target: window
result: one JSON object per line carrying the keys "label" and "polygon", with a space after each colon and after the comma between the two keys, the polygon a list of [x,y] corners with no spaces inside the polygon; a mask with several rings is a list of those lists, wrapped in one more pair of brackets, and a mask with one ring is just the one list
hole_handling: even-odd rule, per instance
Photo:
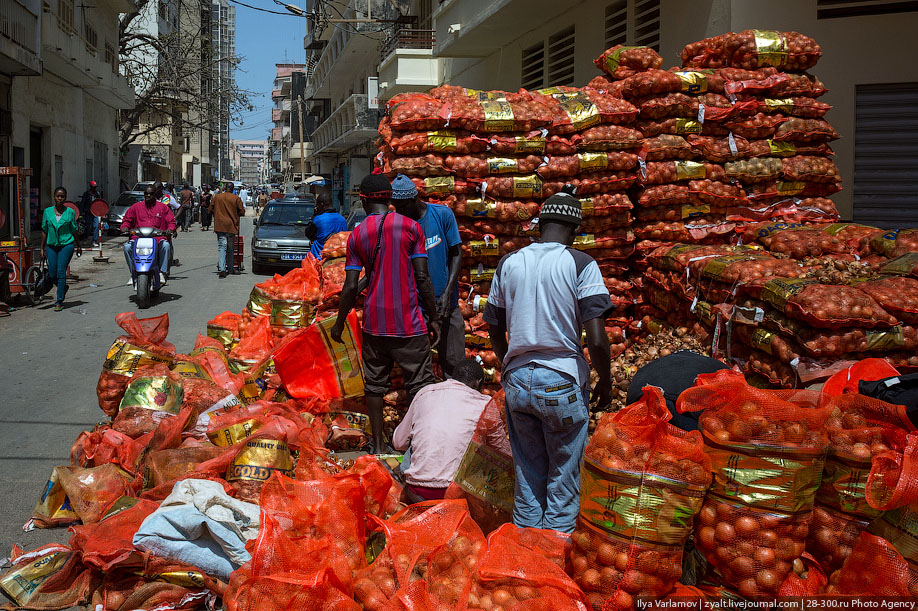
{"label": "window", "polygon": [[605,47],[608,48],[621,44],[625,44],[627,40],[628,14],[627,0],[619,0],[607,6],[605,14]]}
{"label": "window", "polygon": [[573,86],[575,74],[574,50],[575,40],[575,28],[572,26],[548,38],[549,40],[547,59],[547,72],[548,82],[555,86]]}
{"label": "window", "polygon": [[634,37],[635,44],[647,46],[659,51],[660,41],[660,0],[635,0],[634,13],[635,32]]}
{"label": "window", "polygon": [[879,15],[914,11],[918,11],[918,1],[886,0],[817,0],[817,19],[824,19],[870,15]]}
{"label": "window", "polygon": [[74,7],[73,0],[58,0],[58,23],[60,28],[66,32],[71,33],[75,31],[74,26]]}
{"label": "window", "polygon": [[116,54],[112,45],[107,42],[104,47],[104,61],[112,66],[112,72],[118,74],[118,55]]}
{"label": "window", "polygon": [[545,46],[543,41],[522,52],[521,75],[521,86],[526,89],[537,89],[544,86],[544,80]]}
{"label": "window", "polygon": [[98,33],[92,26],[87,23],[84,23],[84,36],[87,50],[92,54],[96,54],[98,47]]}
{"label": "window", "polygon": [[660,24],[661,17],[660,0],[616,0],[606,6],[605,15],[605,49],[619,44],[638,45],[647,46],[659,51],[660,41]]}

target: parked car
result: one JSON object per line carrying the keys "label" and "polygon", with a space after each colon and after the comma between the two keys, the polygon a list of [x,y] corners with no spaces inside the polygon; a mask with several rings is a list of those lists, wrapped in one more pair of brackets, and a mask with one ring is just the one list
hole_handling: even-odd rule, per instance
{"label": "parked car", "polygon": [[367,215],[365,211],[361,208],[353,208],[347,218],[347,227],[348,231],[352,231],[366,219]]}
{"label": "parked car", "polygon": [[312,219],[315,208],[315,196],[293,194],[282,198],[269,201],[256,220],[252,240],[252,273],[265,273],[268,266],[297,267],[309,252],[311,242],[305,235],[306,224]]}
{"label": "parked car", "polygon": [[120,227],[124,216],[129,208],[134,204],[144,200],[144,193],[142,189],[122,192],[113,204],[104,219],[108,226],[108,233],[111,235],[120,233]]}

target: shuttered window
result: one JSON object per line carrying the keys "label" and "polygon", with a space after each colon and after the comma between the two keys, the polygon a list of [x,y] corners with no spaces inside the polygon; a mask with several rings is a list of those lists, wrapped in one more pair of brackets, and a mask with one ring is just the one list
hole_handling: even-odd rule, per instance
{"label": "shuttered window", "polygon": [[918,11],[918,1],[912,0],[817,0],[817,19],[824,19],[861,16],[868,15],[879,15],[914,11]]}
{"label": "shuttered window", "polygon": [[616,0],[605,7],[605,49],[620,44],[647,46],[659,51],[661,17],[660,0]]}
{"label": "shuttered window", "polygon": [[545,66],[545,47],[544,42],[541,42],[523,51],[522,55],[521,72],[521,86],[526,89],[538,89],[544,86]]}
{"label": "shuttered window", "polygon": [[660,43],[660,0],[635,0],[634,15],[634,41],[636,45],[640,45],[647,46],[659,51]]}
{"label": "shuttered window", "polygon": [[573,86],[575,75],[575,28],[572,26],[548,38],[549,40],[547,58],[547,82],[553,86]]}
{"label": "shuttered window", "polygon": [[606,6],[605,17],[605,48],[610,48],[616,45],[625,44],[627,40],[628,19],[627,18],[628,11],[627,0],[618,0]]}
{"label": "shuttered window", "polygon": [[900,83],[902,84],[858,85],[856,89],[855,162],[853,191],[854,197],[853,219],[857,222],[887,228],[918,226],[918,83]]}

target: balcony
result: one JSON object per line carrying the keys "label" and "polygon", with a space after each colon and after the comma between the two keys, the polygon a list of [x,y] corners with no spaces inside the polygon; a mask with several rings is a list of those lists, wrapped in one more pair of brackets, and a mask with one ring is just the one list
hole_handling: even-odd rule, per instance
{"label": "balcony", "polygon": [[[300,142],[291,142],[286,153],[289,160],[300,160]],[[313,156],[314,146],[314,142],[303,142],[303,156],[307,161]]]}
{"label": "balcony", "polygon": [[385,43],[381,56],[381,62],[378,69],[379,73],[380,99],[388,99],[400,93],[429,89],[439,84],[439,60],[432,56],[435,43],[435,30],[401,29]]}
{"label": "balcony", "polygon": [[275,128],[272,128],[271,133],[271,140],[274,142],[279,142],[282,137],[282,130],[279,126]]}
{"label": "balcony", "polygon": [[21,3],[16,0],[0,0],[0,71],[14,75],[40,75],[42,70],[40,55],[41,49],[41,35],[39,18],[40,10],[40,2]]}
{"label": "balcony", "polygon": [[570,10],[570,4],[553,0],[444,0],[434,13],[433,19],[436,24],[436,55],[440,57],[485,57],[502,49],[505,41],[514,40],[540,25],[564,17]]}
{"label": "balcony", "polygon": [[276,89],[271,91],[271,98],[274,99],[282,98],[285,96],[284,95],[281,89]]}
{"label": "balcony", "polygon": [[280,109],[272,109],[272,121],[275,122],[281,121],[283,118],[283,114],[282,116],[283,111]]}
{"label": "balcony", "polygon": [[327,120],[320,124],[313,134],[312,140],[315,146],[315,156],[344,152],[356,146],[375,138],[378,134],[379,119],[377,110],[368,108],[367,94],[355,94],[346,99],[343,103],[330,114]]}

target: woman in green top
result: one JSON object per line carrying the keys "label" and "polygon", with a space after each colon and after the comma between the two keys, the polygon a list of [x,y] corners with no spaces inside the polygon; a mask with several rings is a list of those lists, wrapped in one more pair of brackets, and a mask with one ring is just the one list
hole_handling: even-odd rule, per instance
{"label": "woman in green top", "polygon": [[41,226],[42,232],[42,244],[41,255],[43,259],[47,258],[50,278],[57,284],[57,297],[54,311],[61,311],[63,307],[63,300],[68,288],[66,284],[66,271],[75,250],[81,256],[82,250],[76,238],[76,212],[65,205],[67,190],[59,186],[54,192],[54,205],[44,209]]}

